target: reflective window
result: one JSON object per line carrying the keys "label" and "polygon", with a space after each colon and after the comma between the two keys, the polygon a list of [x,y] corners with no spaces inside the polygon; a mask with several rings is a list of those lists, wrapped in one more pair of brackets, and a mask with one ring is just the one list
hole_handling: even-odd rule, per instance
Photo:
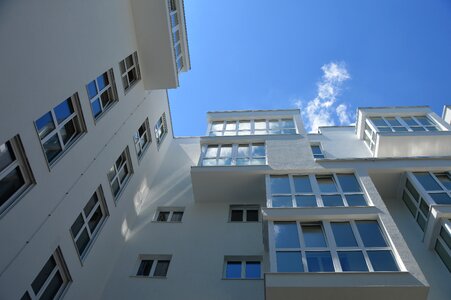
{"label": "reflective window", "polygon": [[201,160],[202,162],[202,166],[212,166],[235,165],[239,166],[246,165],[265,165],[266,161],[265,144],[255,143],[257,144],[240,144],[218,145],[204,145],[204,148]]}
{"label": "reflective window", "polygon": [[255,120],[231,120],[215,121],[211,122],[209,136],[223,136],[246,135],[256,135],[279,134],[295,134],[297,133],[295,124],[293,119],[271,119],[267,120],[263,119],[259,119]]}
{"label": "reflective window", "polygon": [[298,229],[298,225],[294,222],[274,222],[274,232],[276,248],[297,248],[300,246],[299,242]]}
{"label": "reflective window", "polygon": [[352,228],[349,222],[333,222],[332,221],[331,226],[337,247],[355,247],[357,246],[357,242],[355,238],[353,233]]}
{"label": "reflective window", "polygon": [[287,252],[276,252],[277,266],[277,271],[280,272],[304,272],[303,264],[302,261],[301,252],[291,252],[285,251]]}
{"label": "reflective window", "polygon": [[325,157],[322,150],[320,145],[311,145],[311,148],[313,155],[314,158],[323,158]]}
{"label": "reflective window", "polygon": [[184,208],[182,207],[158,207],[154,218],[154,221],[161,222],[181,222],[183,217],[184,212]]}
{"label": "reflective window", "polygon": [[229,220],[232,222],[258,222],[259,220],[259,210],[260,210],[259,206],[253,205],[231,205],[230,208],[230,216]]}
{"label": "reflective window", "polygon": [[86,87],[91,106],[92,112],[95,119],[97,119],[101,114],[115,103],[118,99],[113,73],[113,69],[111,69],[106,72],[102,74],[87,84]]}
{"label": "reflective window", "polygon": [[128,181],[132,173],[131,163],[129,159],[127,147],[119,157],[107,173],[107,175],[110,185],[112,193],[115,199],[117,199],[120,193],[123,189]]}
{"label": "reflective window", "polygon": [[238,256],[234,257],[225,257],[225,266],[224,279],[261,279],[262,275],[261,264],[261,257],[243,257]]}
{"label": "reflective window", "polygon": [[325,247],[327,246],[323,230],[321,224],[303,224],[301,223],[302,232],[304,240],[305,246],[308,247]]}
{"label": "reflective window", "polygon": [[157,146],[160,146],[166,136],[168,132],[165,113],[164,112],[160,118],[159,118],[154,127],[154,131],[156,140],[157,142]]}
{"label": "reflective window", "polygon": [[435,250],[438,255],[443,262],[445,267],[447,268],[450,273],[451,271],[451,220],[443,220],[441,229],[435,245]]}
{"label": "reflective window", "polygon": [[140,70],[138,60],[137,52],[135,50],[135,52],[126,57],[124,60],[120,61],[119,65],[120,69],[123,86],[125,92],[129,90],[136,82],[140,80]]}
{"label": "reflective window", "polygon": [[307,251],[306,253],[306,257],[308,269],[309,272],[334,272],[334,268],[331,255],[330,252],[326,251]]}
{"label": "reflective window", "polygon": [[135,148],[138,158],[141,158],[145,151],[152,141],[150,131],[149,122],[147,118],[146,119],[134,134],[133,137]]}
{"label": "reflective window", "polygon": [[363,255],[362,251],[340,251],[339,250],[338,255],[342,269],[342,271],[360,271],[364,272],[368,271],[368,268]]}
{"label": "reflective window", "polygon": [[140,255],[139,264],[138,268],[135,275],[141,277],[166,277],[167,275],[171,259],[171,255]]}

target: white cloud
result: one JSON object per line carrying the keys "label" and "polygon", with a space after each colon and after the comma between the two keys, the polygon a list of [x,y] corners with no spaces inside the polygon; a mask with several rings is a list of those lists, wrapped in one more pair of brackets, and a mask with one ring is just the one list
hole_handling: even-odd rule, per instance
{"label": "white cloud", "polygon": [[332,62],[322,66],[321,69],[323,73],[321,80],[317,84],[317,93],[316,97],[305,104],[305,102],[298,99],[293,102],[295,106],[299,107],[306,123],[306,129],[311,132],[317,132],[319,126],[332,126],[336,124],[334,119],[338,119],[340,125],[348,125],[352,116],[348,110],[348,105],[342,103],[337,106],[337,98],[340,94],[343,83],[351,78],[343,62]]}

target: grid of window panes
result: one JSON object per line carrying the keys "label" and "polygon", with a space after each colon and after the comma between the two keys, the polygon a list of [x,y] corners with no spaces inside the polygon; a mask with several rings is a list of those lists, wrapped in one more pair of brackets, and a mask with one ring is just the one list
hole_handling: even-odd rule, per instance
{"label": "grid of window panes", "polygon": [[311,145],[311,148],[313,155],[314,158],[323,158],[325,157],[320,145],[313,145],[315,144]]}
{"label": "grid of window panes", "polygon": [[257,205],[231,205],[230,208],[230,222],[258,222],[259,220],[259,206]]}
{"label": "grid of window panes", "polygon": [[154,127],[155,138],[156,138],[157,143],[158,147],[162,142],[166,136],[168,131],[165,114],[164,112],[160,118],[159,118]]}
{"label": "grid of window panes", "polygon": [[426,116],[405,116],[401,117],[397,116],[391,117],[370,117],[369,119],[379,132],[398,132],[431,131],[438,131],[441,129],[433,121]]}
{"label": "grid of window panes", "polygon": [[170,0],[168,1],[169,7],[169,14],[171,25],[171,29],[173,41],[173,45],[175,58],[177,69],[180,72],[183,67],[183,60],[180,35],[180,30],[178,18],[178,14],[175,0]]}
{"label": "grid of window panes", "polygon": [[61,253],[59,247],[50,257],[35,278],[28,289],[25,292],[21,298],[21,300],[32,299],[58,299],[71,280]]}
{"label": "grid of window panes", "polygon": [[257,257],[226,257],[224,265],[224,279],[259,279],[262,277],[261,262],[261,258]]}
{"label": "grid of window panes", "polygon": [[435,246],[435,250],[447,268],[450,273],[451,271],[451,219],[449,220],[444,220],[437,239]]}
{"label": "grid of window panes", "polygon": [[388,271],[399,271],[393,252],[377,220],[351,220],[349,221],[291,222],[273,222],[274,245],[277,268],[277,272],[365,272]]}
{"label": "grid of window panes", "polygon": [[110,169],[107,174],[113,196],[117,198],[120,192],[124,187],[131,175],[131,168],[127,153],[127,149],[125,149]]}
{"label": "grid of window panes", "polygon": [[146,255],[141,257],[139,266],[137,271],[136,276],[149,277],[166,277],[168,270],[171,258],[170,256],[156,256]]}
{"label": "grid of window panes", "polygon": [[141,79],[140,70],[138,60],[137,52],[134,52],[125,58],[124,60],[120,61],[119,65],[121,74],[121,79],[123,84],[124,90],[125,91],[126,91],[138,81]]}
{"label": "grid of window panes", "polygon": [[279,134],[296,134],[296,127],[293,119],[287,119],[266,119],[244,120],[236,120],[214,121],[211,123],[209,136],[224,136],[247,135],[256,135]]}
{"label": "grid of window panes", "polygon": [[370,120],[366,119],[364,133],[364,140],[365,144],[369,147],[372,152],[374,152],[376,144],[377,132],[374,128],[374,125],[370,124]]}
{"label": "grid of window panes", "polygon": [[70,230],[79,256],[83,258],[93,241],[93,240],[98,233],[101,226],[107,217],[108,213],[100,186],[91,197],[85,206],[72,225]]}
{"label": "grid of window panes", "polygon": [[261,143],[251,143],[249,144],[235,144],[205,145],[202,157],[202,166],[219,166],[242,165],[266,165],[266,157],[265,144]]}
{"label": "grid of window panes", "polygon": [[19,136],[16,136],[0,145],[0,214],[6,210],[33,182],[33,179],[31,171],[26,159]]}
{"label": "grid of window panes", "polygon": [[138,129],[138,131],[134,133],[133,138],[135,146],[135,148],[138,158],[141,158],[144,152],[150,144],[152,140],[151,137],[148,118],[147,120],[147,117],[146,119],[141,125]]}
{"label": "grid of window panes", "polygon": [[158,208],[155,218],[156,223],[157,222],[181,222],[183,217],[184,212],[184,208],[166,208],[160,207],[162,208]]}
{"label": "grid of window panes", "polygon": [[359,183],[354,174],[336,174],[318,175],[311,174],[307,175],[271,175],[269,179],[269,191],[270,199],[268,206],[273,208],[288,207],[318,207],[341,206],[366,206],[368,205]]}
{"label": "grid of window panes", "polygon": [[35,121],[35,125],[47,160],[49,164],[53,163],[59,155],[65,151],[80,134],[84,131],[81,119],[78,114],[78,95],[74,94],[73,96],[65,100],[59,104],[53,109],[45,114]]}
{"label": "grid of window panes", "polygon": [[92,111],[94,118],[96,119],[118,99],[113,75],[113,70],[111,69],[94,79],[86,85],[87,92],[89,97]]}

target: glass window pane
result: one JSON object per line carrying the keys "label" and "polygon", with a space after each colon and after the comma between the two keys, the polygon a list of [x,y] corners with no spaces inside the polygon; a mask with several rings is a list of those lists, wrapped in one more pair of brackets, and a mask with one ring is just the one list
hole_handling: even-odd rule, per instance
{"label": "glass window pane", "polygon": [[305,175],[306,176],[293,176],[293,178],[295,190],[296,193],[310,193],[312,192],[312,188],[310,183],[309,176]]}
{"label": "glass window pane", "polygon": [[337,190],[335,183],[335,182],[332,176],[317,176],[316,178],[321,192],[326,193],[336,192]]}
{"label": "glass window pane", "polygon": [[84,229],[76,241],[76,245],[80,256],[83,255],[84,252],[90,240],[90,238],[86,228],[84,228]]}
{"label": "glass window pane", "polygon": [[35,122],[38,132],[39,136],[41,139],[48,135],[55,127],[52,116],[50,112],[49,112],[45,114]]}
{"label": "glass window pane", "polygon": [[429,125],[434,124],[425,116],[419,116],[415,118],[423,125]]}
{"label": "glass window pane", "polygon": [[237,156],[240,157],[249,157],[249,146],[247,145],[239,145],[238,147]]}
{"label": "glass window pane", "polygon": [[397,119],[393,117],[389,117],[385,118],[388,123],[393,126],[401,126],[401,125]]}
{"label": "glass window pane", "polygon": [[78,233],[83,226],[84,224],[84,220],[82,214],[79,214],[77,218],[74,222],[72,226],[71,227],[71,231],[74,238],[75,238]]}
{"label": "glass window pane", "polygon": [[205,159],[202,161],[202,165],[205,166],[216,166],[217,164],[217,163],[216,159]]}
{"label": "glass window pane", "polygon": [[344,271],[368,271],[368,268],[365,260],[363,255],[361,251],[340,251],[339,250],[338,255],[343,272]]}
{"label": "glass window pane", "polygon": [[217,153],[218,149],[218,147],[216,146],[208,146],[205,154],[205,157],[210,158],[216,158]]}
{"label": "glass window pane", "polygon": [[395,261],[391,251],[387,250],[382,250],[384,251],[367,251],[367,253],[373,267],[374,271],[398,271],[398,268]]}
{"label": "glass window pane", "polygon": [[360,186],[354,174],[338,174],[337,177],[343,192],[347,193],[354,192],[361,192]]}
{"label": "glass window pane", "polygon": [[142,260],[140,264],[139,268],[136,275],[139,276],[149,276],[150,272],[153,262],[153,260]]}
{"label": "glass window pane", "polygon": [[444,241],[447,246],[451,249],[451,235],[448,233],[447,232],[443,226],[440,231],[440,235]]}
{"label": "glass window pane", "polygon": [[55,107],[54,111],[57,119],[58,124],[59,124],[70,116],[73,112],[73,110],[71,100],[69,97],[68,99],[62,102],[62,103]]}
{"label": "glass window pane", "polygon": [[378,127],[381,126],[388,126],[387,124],[382,118],[374,117],[375,118],[370,118],[370,119],[374,125]]}
{"label": "glass window pane", "polygon": [[282,121],[281,119],[280,126],[282,128],[295,128],[294,121],[291,119],[283,119]]}
{"label": "glass window pane", "polygon": [[251,126],[250,121],[239,121],[239,130],[250,130],[251,128]]}
{"label": "glass window pane", "polygon": [[451,199],[448,195],[447,193],[430,193],[429,195],[431,196],[434,201],[438,204],[451,204]]}
{"label": "glass window pane", "polygon": [[180,222],[182,221],[183,213],[184,212],[173,212],[171,219],[172,222]]}
{"label": "glass window pane", "polygon": [[337,247],[356,247],[357,243],[351,226],[349,222],[332,222],[331,225],[332,230],[334,235],[334,237]]}
{"label": "glass window pane", "polygon": [[53,255],[52,255],[45,264],[39,273],[34,280],[31,285],[34,292],[37,294],[47,279],[50,275],[50,274],[56,266],[56,263],[54,258]]}
{"label": "glass window pane", "polygon": [[296,206],[299,207],[317,207],[316,197],[313,195],[304,195],[302,196],[296,196]]}
{"label": "glass window pane", "polygon": [[279,121],[277,120],[270,120],[268,121],[269,127],[269,129],[279,129],[280,127]]}
{"label": "glass window pane", "polygon": [[439,180],[445,187],[446,189],[451,190],[451,178],[449,174],[445,173],[443,174],[435,174],[435,175]]}
{"label": "glass window pane", "polygon": [[211,128],[212,131],[222,131],[224,126],[223,122],[221,121],[216,121],[218,122],[213,122]]}
{"label": "glass window pane", "polygon": [[258,222],[258,210],[247,210],[246,213],[246,220],[249,222]]}
{"label": "glass window pane", "polygon": [[40,296],[39,300],[53,300],[58,293],[63,284],[63,280],[59,271],[57,271],[51,280],[46,287],[42,295]]}
{"label": "glass window pane", "polygon": [[19,167],[17,167],[0,180],[0,206],[4,204],[11,196],[25,184],[25,182],[21,172],[20,171]]}
{"label": "glass window pane", "polygon": [[59,140],[57,135],[56,134],[53,136],[44,143],[43,146],[48,162],[52,162],[62,150]]}
{"label": "glass window pane", "polygon": [[417,222],[422,230],[424,231],[426,226],[426,222],[427,222],[425,217],[421,216],[423,215],[419,213],[417,217]]}
{"label": "glass window pane", "polygon": [[94,80],[89,83],[88,82],[87,86],[86,86],[89,99],[91,99],[97,95],[97,88]]}
{"label": "glass window pane", "polygon": [[97,81],[99,90],[101,90],[105,88],[109,83],[108,79],[107,72],[104,73],[98,77],[97,76]]}
{"label": "glass window pane", "polygon": [[237,278],[241,278],[241,261],[229,261],[227,262],[226,271],[226,278],[231,278],[229,279]]}
{"label": "glass window pane", "polygon": [[416,214],[416,207],[412,200],[411,201],[411,196],[408,195],[406,191],[403,192],[403,196],[402,198],[405,203],[407,206],[412,215],[415,216]]}
{"label": "glass window pane", "polygon": [[254,123],[254,127],[257,131],[258,130],[266,129],[266,121],[264,120],[255,120]]}
{"label": "glass window pane", "polygon": [[304,242],[306,247],[325,247],[327,246],[323,230],[321,225],[319,224],[301,224]]}
{"label": "glass window pane", "polygon": [[258,261],[250,261],[246,262],[246,267],[245,274],[246,278],[261,278],[261,263]]}
{"label": "glass window pane", "polygon": [[311,149],[313,154],[316,155],[321,155],[322,153],[321,149],[319,145],[311,145]]}
{"label": "glass window pane", "polygon": [[304,269],[302,263],[301,257],[301,253],[299,252],[276,252],[277,266],[277,272],[304,272]]}
{"label": "glass window pane", "polygon": [[363,242],[365,247],[383,247],[387,246],[387,245],[383,236],[381,230],[377,221],[356,221],[356,223],[358,230]]}
{"label": "glass window pane", "polygon": [[24,293],[24,295],[19,299],[22,300],[32,300],[32,299],[29,294],[28,291]]}
{"label": "glass window pane", "polygon": [[253,158],[251,161],[251,165],[265,165],[266,163],[266,158]]}
{"label": "glass window pane", "polygon": [[307,263],[309,272],[333,272],[334,268],[330,252],[328,251],[307,251],[306,254]]}
{"label": "glass window pane", "polygon": [[265,146],[263,145],[252,145],[252,156],[255,157],[264,157],[265,155]]}
{"label": "glass window pane", "polygon": [[94,116],[95,119],[102,111],[102,109],[100,103],[100,102],[97,97],[97,99],[91,103],[92,112]]}
{"label": "glass window pane", "polygon": [[226,122],[226,130],[230,131],[232,130],[236,130],[236,122],[234,121],[228,121],[230,122]]}
{"label": "glass window pane", "polygon": [[161,277],[165,277],[167,274],[168,269],[169,265],[169,260],[159,260],[157,263],[154,273],[154,276]]}
{"label": "glass window pane", "polygon": [[437,253],[447,268],[450,273],[451,271],[451,257],[447,252],[447,251],[444,245],[438,240],[437,241],[435,247],[435,249]]}
{"label": "glass window pane", "polygon": [[236,161],[236,165],[249,165],[251,161],[250,160],[249,158],[237,158]]}
{"label": "glass window pane", "polygon": [[411,195],[413,196],[415,201],[418,202],[419,196],[419,195],[416,189],[415,189],[410,181],[411,180],[407,180],[406,182],[406,186]]}
{"label": "glass window pane", "polygon": [[423,200],[425,199],[421,199],[420,205],[419,207],[422,212],[425,216],[428,216],[429,212],[429,205]]}
{"label": "glass window pane", "polygon": [[231,213],[231,221],[242,222],[243,220],[243,210],[239,209],[241,210],[232,210]]}
{"label": "glass window pane", "polygon": [[232,145],[223,145],[221,148],[220,153],[220,157],[231,157],[232,155]]}
{"label": "glass window pane", "polygon": [[299,245],[299,240],[297,224],[294,222],[274,222],[274,230],[275,244],[276,248],[299,248],[300,244]]}
{"label": "glass window pane", "polygon": [[321,197],[323,201],[323,203],[325,207],[332,206],[344,206],[343,200],[341,196],[342,195],[322,195]]}
{"label": "glass window pane", "polygon": [[1,171],[11,164],[14,160],[15,162],[15,156],[12,150],[11,146],[9,142],[7,142],[5,143],[0,145],[0,171]]}
{"label": "glass window pane", "polygon": [[290,185],[288,176],[271,176],[270,179],[271,193],[274,194],[291,194]]}
{"label": "glass window pane", "polygon": [[290,196],[272,196],[272,207],[291,207],[293,206],[292,201],[292,197]]}
{"label": "glass window pane", "polygon": [[220,166],[227,166],[231,165],[232,161],[232,159],[230,158],[227,158],[223,159],[218,159],[217,161],[217,165]]}
{"label": "glass window pane", "polygon": [[429,173],[425,172],[421,172],[417,173],[414,173],[415,176],[422,185],[423,186],[425,190],[429,191],[438,190],[442,190],[442,189],[439,185],[433,178]]}
{"label": "glass window pane", "polygon": [[353,195],[347,195],[345,196],[348,204],[348,206],[366,206],[367,204],[365,198],[362,194],[355,194]]}
{"label": "glass window pane", "polygon": [[402,118],[404,122],[410,126],[416,126],[418,125],[416,121],[411,117],[404,117]]}
{"label": "glass window pane", "polygon": [[103,214],[100,205],[99,205],[96,210],[92,215],[89,221],[88,220],[88,225],[91,232],[92,233],[93,233],[99,224],[103,216]]}
{"label": "glass window pane", "polygon": [[74,124],[74,120],[72,120],[67,123],[64,126],[60,131],[62,140],[63,140],[63,144],[66,145],[72,138],[76,133],[76,129]]}
{"label": "glass window pane", "polygon": [[157,221],[167,222],[166,221],[168,220],[169,216],[169,212],[167,211],[163,212],[159,212],[157,219]]}

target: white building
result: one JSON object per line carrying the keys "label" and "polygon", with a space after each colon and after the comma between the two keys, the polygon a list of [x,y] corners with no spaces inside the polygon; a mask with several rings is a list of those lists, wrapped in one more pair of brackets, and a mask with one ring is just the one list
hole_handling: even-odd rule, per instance
{"label": "white building", "polygon": [[191,69],[182,0],[80,1],[46,1],[39,2],[7,1],[0,5],[0,24],[1,52],[0,176],[0,299],[369,299],[451,299],[451,143],[450,108],[445,107],[442,119],[426,107],[359,108],[355,127],[322,127],[317,135],[306,133],[298,110],[208,112],[206,135],[201,137],[179,138],[173,136],[166,89],[178,87],[178,72]]}

